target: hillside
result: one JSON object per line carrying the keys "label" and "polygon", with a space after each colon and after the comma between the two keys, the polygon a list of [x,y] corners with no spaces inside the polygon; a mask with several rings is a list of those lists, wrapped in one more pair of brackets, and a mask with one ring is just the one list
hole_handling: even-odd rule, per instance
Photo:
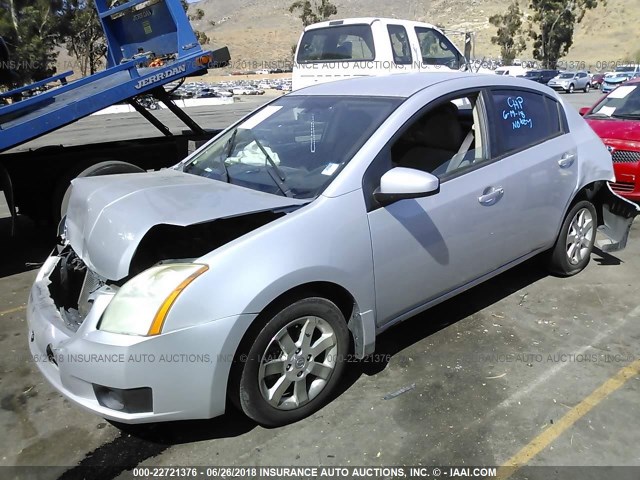
{"label": "hillside", "polygon": [[[233,67],[238,70],[260,68],[263,62],[291,61],[291,46],[297,42],[302,26],[300,19],[287,11],[293,0],[237,0],[230,2],[219,0],[203,0],[193,4],[191,8],[201,8],[205,13],[204,19],[195,23],[196,28],[205,32],[211,39],[214,46],[228,45],[234,62]],[[498,56],[499,49],[489,41],[495,30],[488,22],[488,16],[505,11],[507,2],[498,0],[432,0],[428,2],[413,0],[333,0],[338,8],[338,17],[367,16],[378,16],[415,19],[441,25],[456,30],[476,32],[475,54],[477,58]],[[565,61],[584,62],[592,67],[603,62],[615,62],[630,58],[639,47],[637,27],[640,23],[640,3],[626,0],[608,0],[607,4],[587,13],[582,23],[578,25],[572,49]],[[462,37],[453,36],[453,40],[461,47]],[[530,50],[521,57],[531,58]],[[525,2],[521,2],[521,7],[526,8]]]}

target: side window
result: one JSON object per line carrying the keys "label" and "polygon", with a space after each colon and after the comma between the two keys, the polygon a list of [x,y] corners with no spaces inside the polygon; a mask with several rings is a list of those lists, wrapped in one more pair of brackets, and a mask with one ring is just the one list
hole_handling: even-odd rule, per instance
{"label": "side window", "polygon": [[417,36],[421,51],[422,63],[428,65],[435,65],[446,66],[452,69],[459,69],[461,65],[461,59],[456,49],[446,37],[436,30],[424,27],[415,27],[415,31]]}
{"label": "side window", "polygon": [[482,116],[482,105],[480,93],[476,92],[433,105],[410,122],[391,147],[392,166],[416,169],[431,173],[443,179],[456,175],[487,160],[483,147],[483,136],[484,130],[481,126]]}
{"label": "side window", "polygon": [[493,156],[501,156],[537,144],[563,133],[557,106],[552,109],[554,101],[549,101],[544,95],[528,91],[510,90],[496,90],[492,92],[492,106],[490,116],[490,123],[495,138]]}
{"label": "side window", "polygon": [[406,30],[402,25],[388,25],[387,27],[393,55],[394,62],[397,64],[411,64],[413,60],[412,57],[410,46]]}

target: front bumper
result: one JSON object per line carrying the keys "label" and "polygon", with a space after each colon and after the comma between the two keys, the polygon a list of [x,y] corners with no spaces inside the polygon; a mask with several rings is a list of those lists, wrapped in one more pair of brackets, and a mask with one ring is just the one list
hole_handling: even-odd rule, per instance
{"label": "front bumper", "polygon": [[633,163],[614,163],[614,169],[616,178],[616,182],[611,184],[612,188],[616,193],[625,198],[636,202],[640,202],[640,162]]}
{"label": "front bumper", "polygon": [[[242,334],[256,315],[241,315],[229,317],[150,337],[123,335],[104,332],[97,329],[99,319],[113,297],[113,292],[98,292],[91,309],[76,332],[69,330],[50,295],[47,278],[58,261],[58,257],[50,257],[43,266],[31,290],[27,310],[30,349],[34,360],[46,379],[67,398],[82,407],[107,419],[127,423],[142,423],[171,420],[209,418],[223,414],[225,410],[227,381],[231,363]],[[95,386],[113,389],[151,389],[152,402],[148,410],[131,413],[107,407],[98,400]]]}

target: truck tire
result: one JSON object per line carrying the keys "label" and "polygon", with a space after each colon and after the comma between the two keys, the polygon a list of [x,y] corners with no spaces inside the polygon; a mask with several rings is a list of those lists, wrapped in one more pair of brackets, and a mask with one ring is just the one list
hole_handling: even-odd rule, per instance
{"label": "truck tire", "polygon": [[125,162],[113,160],[107,160],[91,165],[75,175],[68,175],[63,177],[57,185],[53,201],[54,209],[54,214],[60,219],[66,214],[71,190],[70,185],[71,180],[78,178],[117,174],[138,173],[142,173],[146,171],[133,164]]}

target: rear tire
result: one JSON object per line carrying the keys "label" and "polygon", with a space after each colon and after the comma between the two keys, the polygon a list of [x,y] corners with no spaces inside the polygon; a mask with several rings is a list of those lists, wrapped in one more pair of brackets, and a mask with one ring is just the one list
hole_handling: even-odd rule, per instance
{"label": "rear tire", "polygon": [[339,383],[349,349],[349,334],[344,316],[334,303],[323,298],[313,297],[300,300],[286,307],[270,318],[257,334],[244,340],[231,372],[229,391],[232,402],[238,405],[246,415],[262,425],[270,427],[285,425],[303,419],[318,410],[330,399]]}
{"label": "rear tire", "polygon": [[584,92],[587,93],[588,93],[590,89],[590,85],[587,83],[584,89]]}
{"label": "rear tire", "polygon": [[565,277],[575,275],[584,269],[589,262],[595,240],[597,227],[597,215],[594,205],[587,201],[580,201],[574,205],[566,216],[555,244],[551,250],[547,266],[551,273]]}

